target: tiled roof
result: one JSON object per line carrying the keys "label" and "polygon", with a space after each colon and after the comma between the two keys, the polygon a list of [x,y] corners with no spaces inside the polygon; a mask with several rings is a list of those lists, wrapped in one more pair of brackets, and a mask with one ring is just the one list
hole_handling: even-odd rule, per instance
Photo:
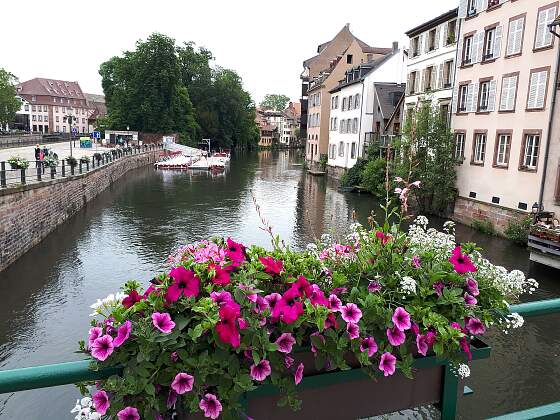
{"label": "tiled roof", "polygon": [[17,88],[19,94],[35,95],[52,96],[73,99],[79,99],[81,100],[86,99],[78,82],[73,82],[44,78],[36,78],[20,83]]}

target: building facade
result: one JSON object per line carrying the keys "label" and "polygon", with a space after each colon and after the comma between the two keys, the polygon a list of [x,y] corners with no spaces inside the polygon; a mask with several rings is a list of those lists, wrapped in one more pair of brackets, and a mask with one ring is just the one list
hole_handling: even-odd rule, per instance
{"label": "building facade", "polygon": [[456,63],[457,42],[459,30],[459,21],[457,17],[458,9],[453,9],[406,32],[410,40],[408,55],[408,66],[407,89],[405,100],[405,106],[407,110],[415,109],[420,100],[426,97],[431,97],[435,106],[441,107],[443,115],[449,115],[452,97]]}
{"label": "building facade", "polygon": [[[558,42],[548,29],[548,25],[558,15],[558,3],[547,0],[461,0],[458,15],[462,20],[459,38],[457,71],[454,92],[452,124],[456,145],[458,199],[455,208],[455,218],[468,223],[477,218],[487,218],[502,229],[510,218],[531,210],[533,203],[539,203],[539,190],[544,177],[543,165],[547,153],[553,94],[555,87],[554,75],[558,62]],[[551,143],[551,155],[558,154],[558,138]]]}

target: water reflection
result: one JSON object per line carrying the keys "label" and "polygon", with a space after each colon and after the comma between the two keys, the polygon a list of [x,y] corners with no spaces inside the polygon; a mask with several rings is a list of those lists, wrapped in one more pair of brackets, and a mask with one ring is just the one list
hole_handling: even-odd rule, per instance
{"label": "water reflection", "polygon": [[[164,269],[167,255],[180,244],[214,236],[231,236],[243,242],[269,246],[270,238],[261,228],[261,221],[254,208],[253,195],[259,204],[263,216],[272,224],[274,231],[299,250],[326,231],[341,236],[346,233],[354,211],[360,223],[365,224],[371,211],[379,208],[370,195],[340,193],[332,181],[304,173],[300,153],[291,151],[265,151],[257,154],[238,155],[232,160],[229,172],[215,176],[208,173],[156,171],[149,167],[130,172],[8,269],[0,274],[0,294],[3,304],[0,308],[0,369],[72,360],[78,356],[72,353],[88,326],[89,303],[114,291],[127,279],[147,280],[152,273]],[[522,331],[507,336],[495,334],[488,337],[493,349],[492,359],[475,364],[470,383],[476,394],[460,402],[461,418],[474,419],[549,402],[559,398],[560,381],[558,357],[560,350],[560,334],[557,328],[558,317],[547,317],[527,322]],[[77,393],[72,385],[0,396],[0,417],[10,419],[55,419],[71,418],[68,412]],[[554,271],[529,264],[527,251],[498,238],[488,238],[460,225],[456,231],[460,240],[477,242],[483,246],[490,259],[509,268],[518,268],[538,279],[542,287],[534,297],[541,299],[560,295],[560,284]]]}

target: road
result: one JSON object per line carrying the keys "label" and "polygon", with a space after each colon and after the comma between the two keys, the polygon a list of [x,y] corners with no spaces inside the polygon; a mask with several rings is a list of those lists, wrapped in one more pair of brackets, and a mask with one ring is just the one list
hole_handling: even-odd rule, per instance
{"label": "road", "polygon": [[[6,161],[11,157],[16,156],[24,158],[30,161],[34,161],[35,157],[34,153],[35,145],[30,146],[25,146],[12,148],[0,149],[0,161]],[[79,146],[79,142],[77,139],[74,144],[78,147],[73,147],[73,151],[72,155],[77,158],[87,155],[90,156],[97,152],[103,152],[111,149],[95,145],[91,148],[85,148],[81,149]],[[46,144],[48,150],[57,153],[60,159],[64,159],[70,155],[70,144],[68,140],[64,142]],[[42,143],[40,147],[43,147]]]}

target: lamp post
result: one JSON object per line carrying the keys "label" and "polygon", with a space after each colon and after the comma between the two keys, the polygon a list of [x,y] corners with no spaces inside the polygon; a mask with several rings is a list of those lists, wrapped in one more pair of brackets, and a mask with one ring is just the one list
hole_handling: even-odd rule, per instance
{"label": "lamp post", "polygon": [[72,126],[73,116],[69,113],[71,113],[71,107],[68,107],[67,110],[68,113],[66,118],[69,125],[69,129],[70,149],[70,157],[74,156],[73,155],[72,133]]}
{"label": "lamp post", "polygon": [[531,210],[533,217],[533,224],[536,224],[537,220],[537,218],[540,208],[539,204],[536,202],[535,202],[532,207]]}

